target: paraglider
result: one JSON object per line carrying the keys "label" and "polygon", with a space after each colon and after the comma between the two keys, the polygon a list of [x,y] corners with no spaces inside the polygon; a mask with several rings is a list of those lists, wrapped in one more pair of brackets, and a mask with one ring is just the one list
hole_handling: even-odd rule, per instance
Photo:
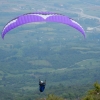
{"label": "paraglider", "polygon": [[4,28],[3,29],[2,34],[1,35],[3,39],[4,37],[6,34],[6,33],[15,28],[21,25],[33,22],[57,22],[65,24],[70,26],[81,32],[85,38],[85,32],[81,25],[79,23],[72,19],[64,15],[56,13],[46,12],[38,12],[34,13],[28,13],[17,17],[12,20],[6,24]]}
{"label": "paraglider", "polygon": [[[24,14],[13,19],[7,23],[3,29],[2,34],[1,35],[4,40],[5,35],[11,30],[17,27],[28,23],[32,23],[33,21],[33,23],[36,22],[56,22],[71,26],[72,27],[79,31],[79,33],[80,31],[85,38],[85,32],[81,25],[77,22],[71,18],[68,17],[64,15],[58,13],[44,12],[36,12],[34,13],[30,13]],[[46,85],[46,81],[40,81],[39,79],[39,91],[42,92],[44,91]]]}
{"label": "paraglider", "polygon": [[44,91],[46,83],[46,79],[45,81],[40,81],[40,78],[39,81],[39,91],[42,92]]}

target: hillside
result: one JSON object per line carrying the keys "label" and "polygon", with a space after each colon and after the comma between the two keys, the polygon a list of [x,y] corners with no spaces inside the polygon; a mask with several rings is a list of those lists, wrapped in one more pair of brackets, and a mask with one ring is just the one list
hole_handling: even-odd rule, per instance
{"label": "hillside", "polygon": [[[0,90],[4,91],[5,94],[5,90],[10,90],[6,93],[14,96],[21,93],[27,93],[27,92],[31,93],[37,91],[38,91],[38,82],[39,78],[44,80],[45,78],[47,81],[47,89],[51,87],[51,86],[55,86],[61,84],[65,86],[71,86],[75,85],[76,86],[80,85],[80,87],[84,85],[91,84],[92,84],[96,81],[100,82],[100,47],[99,48],[100,42],[100,38],[99,40],[100,32],[100,15],[98,12],[100,8],[100,6],[98,2],[98,0],[92,2],[88,0],[88,2],[84,0],[75,0],[74,2],[71,0],[54,0],[56,1],[40,0],[34,1],[30,0],[29,2],[26,0],[4,0],[6,1],[1,0],[0,5],[0,12],[1,10],[0,19],[1,17],[0,24],[0,30],[2,31],[3,28],[6,24],[8,22],[12,19],[22,14],[31,12],[42,11],[46,11],[55,12],[63,14],[72,18],[81,24],[85,30],[86,34],[86,38],[82,38],[84,37],[76,30],[68,26],[58,23],[34,23],[21,26],[11,31],[6,35],[4,41],[1,37],[0,40]],[[4,97],[3,93],[1,92],[2,97]],[[85,89],[84,88],[84,93],[87,89],[89,88]]]}

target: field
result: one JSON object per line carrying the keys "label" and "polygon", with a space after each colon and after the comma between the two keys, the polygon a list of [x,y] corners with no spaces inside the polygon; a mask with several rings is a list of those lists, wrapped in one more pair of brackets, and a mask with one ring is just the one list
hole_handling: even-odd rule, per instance
{"label": "field", "polygon": [[[24,0],[16,0],[18,1],[12,0],[6,0],[0,2],[0,9],[1,13],[0,18],[0,30],[2,31],[3,28],[6,24],[10,20],[16,17],[25,13],[31,12],[42,11],[51,11],[63,14],[68,16],[74,19],[82,25],[85,30],[86,34],[86,38],[83,37],[81,33],[71,27],[58,23],[33,23],[21,26],[14,29],[7,33],[4,39],[0,38],[0,89],[3,91],[8,90],[7,93],[16,97],[18,96],[32,94],[33,93],[39,97],[38,88],[38,82],[39,78],[43,80],[47,79],[47,89],[43,95],[45,95],[51,87],[55,86],[55,88],[61,84],[65,86],[76,86],[85,84],[91,84],[95,82],[96,81],[100,81],[100,46],[100,38],[99,40],[100,32],[99,27],[100,21],[100,17],[99,19],[100,14],[98,13],[99,9],[100,6],[95,4],[84,1],[80,2],[80,0],[75,0],[73,3],[73,0],[62,0],[64,1],[58,0],[53,1],[43,0],[31,1],[27,2],[27,0],[23,1]],[[52,91],[54,91],[53,88]],[[90,30],[87,29],[92,29]]]}

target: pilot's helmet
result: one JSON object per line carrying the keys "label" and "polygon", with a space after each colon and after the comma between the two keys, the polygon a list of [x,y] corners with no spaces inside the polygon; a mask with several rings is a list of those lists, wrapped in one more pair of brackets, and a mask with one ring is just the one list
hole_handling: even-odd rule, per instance
{"label": "pilot's helmet", "polygon": [[43,83],[43,81],[40,82]]}

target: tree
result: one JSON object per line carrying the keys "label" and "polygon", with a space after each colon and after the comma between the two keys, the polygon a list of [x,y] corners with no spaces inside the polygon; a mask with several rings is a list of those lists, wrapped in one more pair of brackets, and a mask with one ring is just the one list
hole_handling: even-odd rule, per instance
{"label": "tree", "polygon": [[100,100],[100,84],[97,82],[95,82],[94,85],[94,89],[88,91],[88,94],[81,100]]}
{"label": "tree", "polygon": [[45,99],[48,100],[65,100],[63,98],[56,96],[52,94],[48,95],[49,96]]}

